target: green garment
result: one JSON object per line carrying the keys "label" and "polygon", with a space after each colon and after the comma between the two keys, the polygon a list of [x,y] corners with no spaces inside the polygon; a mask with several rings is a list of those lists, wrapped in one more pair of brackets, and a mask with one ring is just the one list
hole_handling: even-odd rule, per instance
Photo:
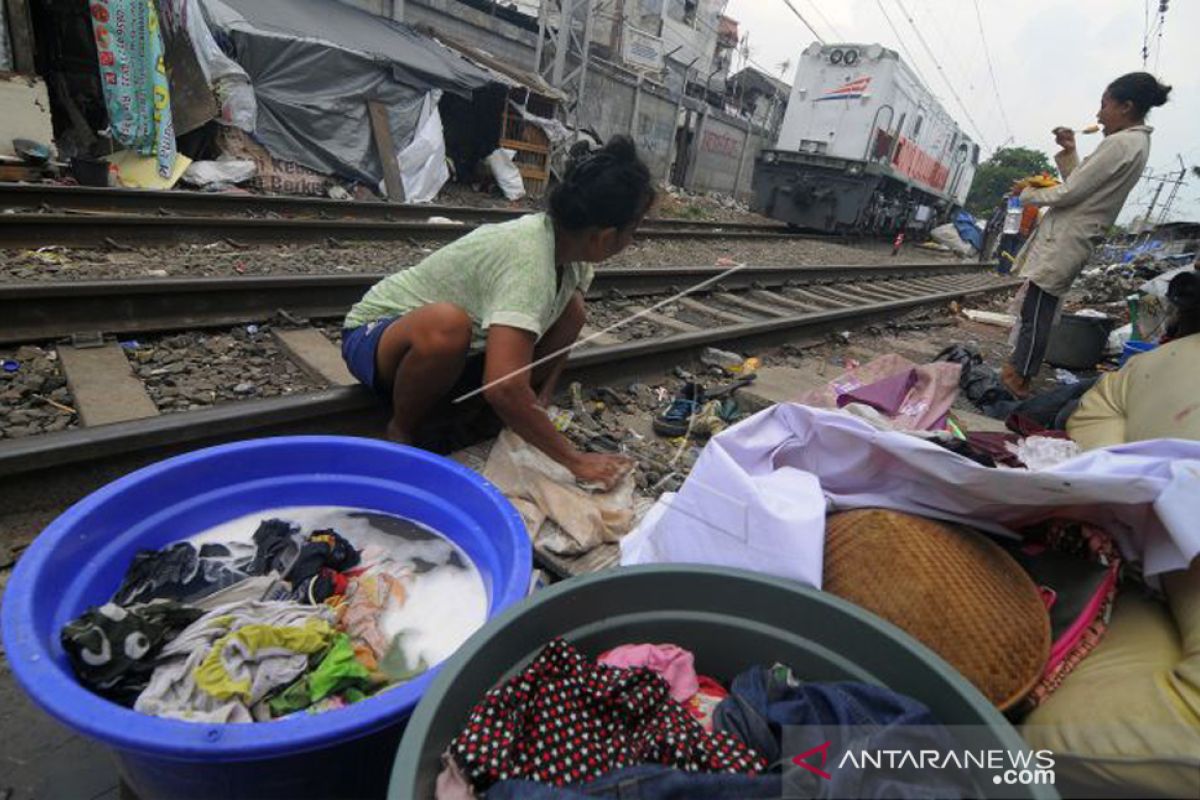
{"label": "green garment", "polygon": [[412,680],[427,671],[429,667],[424,657],[419,658],[417,664],[410,666],[406,657],[402,643],[404,633],[400,633],[395,636],[387,653],[380,663],[380,671],[386,675],[391,681],[400,682]]}
{"label": "green garment", "polygon": [[332,645],[319,664],[313,671],[297,680],[268,703],[273,716],[278,717],[303,709],[331,695],[342,693],[348,702],[356,702],[366,696],[361,690],[369,686],[370,671],[356,658],[350,638],[344,634],[337,634]]}
{"label": "green garment", "polygon": [[396,317],[432,303],[452,303],[463,309],[472,319],[472,352],[484,350],[487,330],[493,323],[528,330],[540,338],[562,314],[575,291],[586,292],[593,279],[593,268],[583,264],[566,264],[561,285],[557,288],[553,223],[541,212],[501,224],[485,225],[428,256],[414,267],[394,273],[373,286],[359,303],[352,307],[343,324],[349,330],[385,317]]}
{"label": "green garment", "polygon": [[252,678],[237,679],[233,677],[232,671],[244,673],[246,665],[252,663],[262,666],[281,656],[316,653],[327,649],[335,631],[327,621],[311,618],[301,626],[275,626],[260,624],[249,624],[223,636],[215,642],[209,652],[196,668],[193,676],[199,689],[222,701],[237,698],[248,705],[258,700],[253,695]]}

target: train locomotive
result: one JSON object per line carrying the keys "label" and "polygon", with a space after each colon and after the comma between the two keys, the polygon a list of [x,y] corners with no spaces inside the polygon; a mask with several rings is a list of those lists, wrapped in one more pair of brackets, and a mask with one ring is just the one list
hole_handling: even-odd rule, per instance
{"label": "train locomotive", "polygon": [[811,44],[800,57],[788,105],[774,149],[763,149],[756,158],[753,179],[754,210],[798,228],[841,233],[892,234],[902,231],[927,232],[964,204],[979,162],[980,148],[967,136],[897,53],[879,44]]}

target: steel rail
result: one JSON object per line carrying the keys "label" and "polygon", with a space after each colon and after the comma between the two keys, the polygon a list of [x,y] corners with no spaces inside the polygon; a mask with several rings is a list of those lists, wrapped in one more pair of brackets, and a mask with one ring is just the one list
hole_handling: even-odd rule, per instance
{"label": "steel rail", "polygon": [[[53,340],[81,333],[133,334],[264,321],[280,309],[295,317],[332,318],[344,315],[383,274],[302,275],[219,278],[161,278],[130,280],[41,282],[0,284],[0,344]],[[721,289],[772,288],[794,283],[798,285],[925,278],[980,272],[978,263],[938,263],[868,266],[747,267],[722,281]],[[697,283],[723,270],[708,267],[675,268],[615,268],[598,270],[588,299],[620,295],[632,297],[660,294]]]}
{"label": "steel rail", "polygon": [[[459,238],[477,228],[476,223],[456,224],[443,222],[308,218],[291,219],[207,216],[155,216],[132,214],[111,214],[11,213],[0,215],[0,248],[29,248],[53,245],[80,247],[112,246],[127,247],[202,244],[225,241],[237,246],[389,241],[442,242]],[[757,231],[730,230],[708,226],[661,226],[648,222],[639,228],[637,236],[642,239],[705,239],[738,240],[828,238],[811,234],[790,233],[777,228]]]}
{"label": "steel rail", "polygon": [[[382,201],[344,201],[325,198],[179,191],[161,191],[109,188],[0,183],[0,208],[33,212],[65,213],[76,212],[187,216],[273,216],[285,218],[322,217],[328,219],[346,219],[423,222],[434,216],[475,223],[506,221],[531,212],[527,209],[489,208],[431,204],[395,204]],[[727,231],[766,231],[785,232],[788,228],[777,223],[709,222],[679,218],[652,218],[646,225],[657,228],[720,228]]]}
{"label": "steel rail", "polygon": [[[325,427],[345,422],[348,417],[361,417],[379,405],[371,393],[362,386],[321,390],[301,395],[224,404],[207,409],[163,415],[142,420],[64,431],[0,442],[0,477],[27,475],[43,470],[75,466],[91,468],[95,463],[127,456],[137,452],[242,435],[286,424],[302,424]],[[601,347],[580,348],[571,354],[567,373],[572,378],[596,381],[615,375],[631,377],[681,362],[703,346],[716,345],[732,348],[760,347],[788,340],[799,333],[814,334],[845,327],[849,323],[893,319],[898,314],[968,296],[1012,289],[1020,283],[1014,279],[979,274],[965,277],[961,286],[892,300],[819,311]]]}

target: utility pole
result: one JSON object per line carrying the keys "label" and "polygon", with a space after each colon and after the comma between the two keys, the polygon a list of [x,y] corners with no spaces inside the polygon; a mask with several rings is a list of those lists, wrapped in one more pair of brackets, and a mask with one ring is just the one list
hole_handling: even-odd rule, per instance
{"label": "utility pole", "polygon": [[535,56],[534,71],[566,96],[563,107],[566,124],[575,132],[574,140],[578,140],[581,121],[581,107],[584,100],[590,45],[590,33],[592,17],[592,0],[541,0],[539,11],[539,33]]}
{"label": "utility pole", "polygon": [[625,23],[625,8],[626,0],[616,0],[615,4],[611,36],[611,60],[618,63],[624,63],[622,44],[623,46],[623,35]]}
{"label": "utility pole", "polygon": [[1184,185],[1184,180],[1187,170],[1181,156],[1177,155],[1180,165],[1180,170],[1174,181],[1170,181],[1173,184],[1171,192],[1161,212],[1158,224],[1160,225],[1167,221],[1170,210],[1182,185]]}

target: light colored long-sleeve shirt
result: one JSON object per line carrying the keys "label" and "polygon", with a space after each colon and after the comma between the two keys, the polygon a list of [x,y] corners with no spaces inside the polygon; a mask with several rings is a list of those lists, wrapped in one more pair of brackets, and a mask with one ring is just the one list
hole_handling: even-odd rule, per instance
{"label": "light colored long-sleeve shirt", "polygon": [[1140,178],[1148,160],[1152,127],[1137,125],[1107,136],[1092,154],[1080,162],[1075,151],[1061,152],[1055,157],[1065,182],[1055,187],[1043,189],[1027,189],[1019,196],[1023,203],[1049,208],[1033,235],[1017,256],[1015,270],[1049,294],[1059,297],[1065,295],[1085,265],[1097,240],[1104,235],[1120,213],[1127,196]]}
{"label": "light colored long-sleeve shirt", "polygon": [[1104,375],[1084,396],[1067,423],[1067,433],[1085,450],[1148,439],[1173,438],[1200,440],[1200,334],[1193,334],[1134,357],[1119,371]]}

